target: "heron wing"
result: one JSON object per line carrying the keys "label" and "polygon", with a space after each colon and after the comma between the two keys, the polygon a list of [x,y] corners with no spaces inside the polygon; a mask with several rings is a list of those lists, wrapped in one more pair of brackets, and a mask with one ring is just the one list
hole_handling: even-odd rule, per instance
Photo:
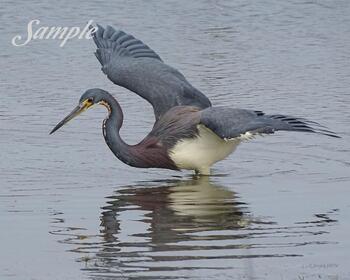
{"label": "heron wing", "polygon": [[130,35],[122,31],[118,31],[108,25],[105,29],[98,25],[98,30],[94,33],[93,38],[97,46],[96,55],[102,66],[102,70],[113,83],[126,88],[136,93],[148,101],[153,107],[156,119],[158,119],[171,108],[175,106],[186,105],[194,106],[203,109],[211,106],[209,99],[202,93],[190,84],[186,79],[179,71],[164,63],[158,55],[144,43]]}
{"label": "heron wing", "polygon": [[206,109],[201,112],[201,123],[211,130],[221,138],[227,140],[238,138],[242,139],[259,134],[271,134],[278,130],[293,131],[316,133],[322,134],[334,137],[339,137],[334,133],[326,129],[318,123],[306,120],[306,119],[283,115],[266,115],[260,111],[237,109],[221,107],[214,107]]}

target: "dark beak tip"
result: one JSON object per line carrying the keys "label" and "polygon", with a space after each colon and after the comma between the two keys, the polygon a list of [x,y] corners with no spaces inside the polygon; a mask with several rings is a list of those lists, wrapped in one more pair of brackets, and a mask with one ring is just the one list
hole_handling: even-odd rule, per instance
{"label": "dark beak tip", "polygon": [[61,121],[60,123],[55,126],[49,133],[49,135],[53,134],[55,132],[62,126],[63,126],[64,122],[63,125]]}
{"label": "dark beak tip", "polygon": [[81,113],[84,109],[84,108],[80,103],[74,110],[61,121],[49,132],[49,135],[53,134],[53,133],[59,129],[68,122]]}

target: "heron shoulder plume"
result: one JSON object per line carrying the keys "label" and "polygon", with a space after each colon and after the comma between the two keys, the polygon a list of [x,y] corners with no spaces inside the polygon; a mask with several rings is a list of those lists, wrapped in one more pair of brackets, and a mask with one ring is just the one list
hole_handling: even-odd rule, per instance
{"label": "heron shoulder plume", "polygon": [[175,170],[179,169],[175,164],[168,154],[168,149],[160,143],[159,138],[148,136],[138,144],[133,146],[129,151],[130,152],[131,162],[135,164],[135,167],[152,168],[162,168]]}

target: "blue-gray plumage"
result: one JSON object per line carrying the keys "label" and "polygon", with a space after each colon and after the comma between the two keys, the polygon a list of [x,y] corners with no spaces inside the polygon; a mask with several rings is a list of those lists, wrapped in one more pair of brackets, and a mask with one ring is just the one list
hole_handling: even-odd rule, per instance
{"label": "blue-gray plumage", "polygon": [[179,71],[164,63],[157,54],[141,41],[122,31],[117,31],[108,25],[106,29],[98,25],[98,29],[93,38],[97,46],[96,55],[102,66],[102,70],[112,82],[117,85],[122,86],[138,94],[152,104],[156,119],[157,119],[171,108],[175,106],[188,105],[192,105],[203,109],[211,106],[209,99],[202,93],[191,85]]}
{"label": "blue-gray plumage", "polygon": [[208,98],[188,82],[182,74],[175,69],[163,63],[159,56],[145,44],[122,31],[116,31],[111,27],[103,28],[98,25],[98,30],[94,35],[94,40],[97,46],[96,56],[101,63],[103,72],[116,84],[132,90],[153,105],[156,121],[152,130],[138,145],[128,145],[121,138],[119,132],[123,122],[123,114],[119,104],[112,95],[101,89],[91,89],[86,91],[79,100],[79,105],[52,130],[50,134],[54,132],[77,115],[96,104],[104,105],[108,111],[108,115],[103,124],[103,133],[106,143],[114,154],[122,161],[131,166],[144,168],[191,169],[206,175],[210,174],[210,168],[214,163],[223,159],[233,152],[239,143],[243,140],[250,139],[256,135],[273,133],[279,130],[305,132],[322,134],[333,137],[338,136],[317,123],[300,118],[282,115],[266,115],[262,111],[258,111],[220,107],[212,107]]}
{"label": "blue-gray plumage", "polygon": [[250,132],[253,134],[271,134],[279,130],[289,131],[310,132],[324,134],[330,136],[337,137],[334,133],[328,130],[323,129],[321,125],[315,122],[306,120],[306,119],[283,115],[266,115],[262,111],[258,111],[220,107],[212,107],[202,111],[201,123],[210,129],[220,137],[224,139],[230,139],[238,137],[246,132]]}

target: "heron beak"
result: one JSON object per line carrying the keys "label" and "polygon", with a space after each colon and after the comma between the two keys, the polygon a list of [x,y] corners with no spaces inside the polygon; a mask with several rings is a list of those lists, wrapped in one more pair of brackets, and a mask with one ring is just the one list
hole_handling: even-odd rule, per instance
{"label": "heron beak", "polygon": [[63,125],[67,123],[74,118],[86,110],[91,106],[92,106],[92,102],[85,100],[85,101],[81,103],[76,107],[74,109],[70,114],[65,117],[62,121],[57,124],[49,134],[51,135],[53,133],[63,126]]}

